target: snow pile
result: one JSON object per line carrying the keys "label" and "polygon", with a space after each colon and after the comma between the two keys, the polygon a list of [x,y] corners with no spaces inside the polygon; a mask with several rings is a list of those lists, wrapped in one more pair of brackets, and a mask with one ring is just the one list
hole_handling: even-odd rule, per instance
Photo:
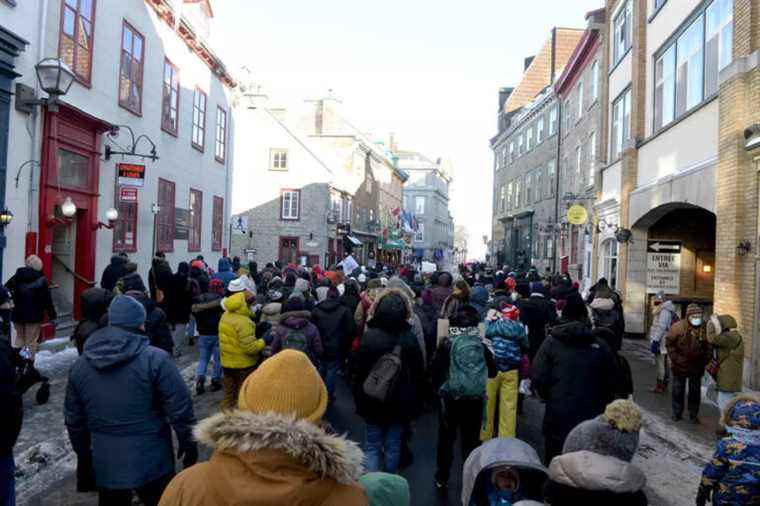
{"label": "snow pile", "polygon": [[44,350],[38,352],[35,357],[35,366],[43,375],[52,376],[61,373],[65,373],[78,358],[78,353],[75,347],[68,347],[60,351],[55,352]]}

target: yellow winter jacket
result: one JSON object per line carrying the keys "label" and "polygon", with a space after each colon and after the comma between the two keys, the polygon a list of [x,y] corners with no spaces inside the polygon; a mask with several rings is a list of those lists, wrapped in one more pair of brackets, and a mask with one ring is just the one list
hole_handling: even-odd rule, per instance
{"label": "yellow winter jacket", "polygon": [[261,339],[257,339],[255,333],[255,325],[251,319],[251,314],[243,293],[237,293],[223,300],[222,305],[225,311],[221,318],[219,325],[219,333],[221,360],[221,365],[226,368],[242,369],[255,366],[259,362],[260,354],[266,343]]}

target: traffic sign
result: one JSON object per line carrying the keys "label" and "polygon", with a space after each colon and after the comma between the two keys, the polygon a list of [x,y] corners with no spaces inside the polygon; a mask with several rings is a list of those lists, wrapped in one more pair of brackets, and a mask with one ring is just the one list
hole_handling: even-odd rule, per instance
{"label": "traffic sign", "polygon": [[681,254],[681,249],[682,243],[679,241],[667,241],[656,240],[652,241],[648,241],[647,252],[658,253],[665,252],[663,253],[668,253]]}
{"label": "traffic sign", "polygon": [[666,294],[678,294],[680,290],[681,254],[683,244],[679,241],[672,241],[652,240],[647,243],[647,293],[655,293],[662,292]]}

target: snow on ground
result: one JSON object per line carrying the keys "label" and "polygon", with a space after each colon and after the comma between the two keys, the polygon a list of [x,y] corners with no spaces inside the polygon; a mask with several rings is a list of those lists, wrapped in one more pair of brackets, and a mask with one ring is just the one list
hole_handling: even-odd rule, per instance
{"label": "snow on ground", "polygon": [[[41,374],[48,376],[64,373],[68,370],[78,357],[78,353],[75,347],[67,347],[62,350],[57,352],[46,350],[38,351],[35,357],[35,367],[39,370]],[[67,340],[69,338],[60,338]]]}

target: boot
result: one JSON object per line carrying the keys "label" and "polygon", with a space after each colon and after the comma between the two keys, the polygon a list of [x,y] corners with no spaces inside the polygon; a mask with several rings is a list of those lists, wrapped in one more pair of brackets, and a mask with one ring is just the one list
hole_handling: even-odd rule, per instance
{"label": "boot", "polygon": [[215,392],[221,390],[223,387],[221,380],[217,379],[212,379],[211,384],[211,391]]}
{"label": "boot", "polygon": [[197,379],[196,388],[196,393],[197,395],[201,395],[206,392],[205,391],[205,377],[200,377]]}
{"label": "boot", "polygon": [[651,394],[652,393],[659,394],[663,394],[665,391],[665,383],[661,380],[657,380],[657,382],[654,388],[650,389]]}

